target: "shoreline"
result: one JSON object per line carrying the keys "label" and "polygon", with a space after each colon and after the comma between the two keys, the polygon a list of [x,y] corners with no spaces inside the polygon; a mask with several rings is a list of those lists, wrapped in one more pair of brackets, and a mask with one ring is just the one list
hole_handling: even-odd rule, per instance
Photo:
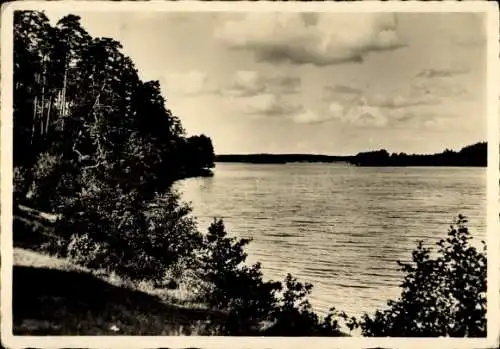
{"label": "shoreline", "polygon": [[[330,162],[312,161],[300,161],[278,162],[261,162],[239,161],[215,161],[215,164],[239,164],[262,165],[277,165],[300,164],[308,164],[329,165],[327,164],[343,165],[351,167],[364,168],[483,168],[487,169],[487,165],[437,165],[435,164],[421,165],[358,165],[352,164],[348,162],[334,161]],[[185,178],[198,177],[210,177],[213,175],[207,176],[198,176],[193,176],[187,177]],[[185,179],[184,177],[179,180]]]}
{"label": "shoreline", "polygon": [[390,153],[384,149],[364,152],[360,152],[355,155],[336,155],[314,154],[286,153],[221,154],[215,155],[215,162],[269,163],[281,164],[302,162],[311,163],[349,163],[355,166],[364,167],[415,167],[433,166],[460,167],[487,167],[487,142],[479,142],[474,144],[468,145],[457,151],[446,149],[440,153],[428,154],[420,154]]}

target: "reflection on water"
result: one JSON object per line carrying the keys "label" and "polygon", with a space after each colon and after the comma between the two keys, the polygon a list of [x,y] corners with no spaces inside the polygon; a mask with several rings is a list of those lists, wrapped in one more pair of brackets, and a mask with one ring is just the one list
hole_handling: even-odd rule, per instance
{"label": "reflection on water", "polygon": [[469,217],[471,230],[476,237],[484,238],[486,227],[486,168],[362,168],[337,164],[301,164],[271,165],[217,163],[214,177],[185,179],[177,184],[185,200],[192,202],[200,228],[205,230],[215,216],[223,218],[230,234],[254,239],[248,247],[249,262],[261,261],[266,277],[282,280],[288,272],[300,279],[315,284],[311,300],[315,309],[322,314],[332,306],[354,315],[384,307],[387,299],[398,297],[401,276],[395,260],[408,260],[418,239],[431,243],[443,238],[454,217],[460,213]]}

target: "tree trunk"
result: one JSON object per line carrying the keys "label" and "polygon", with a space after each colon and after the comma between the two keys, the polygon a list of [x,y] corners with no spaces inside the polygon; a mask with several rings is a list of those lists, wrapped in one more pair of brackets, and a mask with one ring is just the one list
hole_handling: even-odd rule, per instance
{"label": "tree trunk", "polygon": [[45,93],[46,77],[46,73],[45,56],[42,60],[42,64],[44,65],[42,74],[42,85],[41,106],[40,117],[39,116],[40,123],[40,135],[43,136],[44,130],[44,120],[45,100]]}
{"label": "tree trunk", "polygon": [[32,131],[31,136],[30,143],[33,144],[35,133],[35,129],[37,114],[37,96],[35,95],[33,102],[33,114],[32,127]]}
{"label": "tree trunk", "polygon": [[65,66],[64,75],[63,83],[62,98],[62,107],[61,116],[64,118],[66,115],[66,95],[67,77],[67,69]]}
{"label": "tree trunk", "polygon": [[45,129],[45,133],[47,136],[49,127],[50,120],[50,116],[52,100],[52,96],[49,100],[47,112],[47,115]]}

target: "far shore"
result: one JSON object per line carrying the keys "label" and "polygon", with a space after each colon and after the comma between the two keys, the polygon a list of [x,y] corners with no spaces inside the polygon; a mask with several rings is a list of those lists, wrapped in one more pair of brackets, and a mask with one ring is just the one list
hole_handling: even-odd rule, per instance
{"label": "far shore", "polygon": [[487,167],[487,142],[480,142],[464,147],[460,151],[455,151],[447,149],[440,153],[430,154],[417,154],[395,153],[391,154],[384,149],[375,151],[363,152],[353,155],[334,155],[312,154],[275,154],[265,153],[243,154],[220,154],[215,156],[215,163],[222,163],[226,162],[233,163],[274,164],[299,163],[345,163],[362,167]]}

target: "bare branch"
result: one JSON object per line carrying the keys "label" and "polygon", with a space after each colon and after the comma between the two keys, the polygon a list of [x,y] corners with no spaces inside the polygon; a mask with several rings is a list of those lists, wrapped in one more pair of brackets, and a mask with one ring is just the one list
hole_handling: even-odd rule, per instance
{"label": "bare branch", "polygon": [[126,216],[122,217],[122,218],[119,224],[118,223],[118,228],[116,229],[120,230],[125,222],[127,218],[127,216]]}
{"label": "bare branch", "polygon": [[[84,155],[79,151],[76,148],[76,142],[75,142],[72,147],[73,152],[75,152],[78,156],[78,160],[81,162],[90,158],[90,156],[88,155]],[[80,130],[76,138],[77,139],[82,135],[82,131]]]}
{"label": "bare branch", "polygon": [[100,163],[100,162],[93,165],[85,166],[81,167],[84,169],[93,169],[98,167],[102,165],[104,163]]}
{"label": "bare branch", "polygon": [[[95,124],[97,127],[98,119],[96,113],[96,109],[99,105],[99,99],[102,92],[103,92],[106,85],[104,81],[100,90],[96,97],[93,105],[90,112],[89,116],[92,114],[94,117]],[[71,149],[78,155],[78,160],[81,162],[85,160],[88,160],[92,157],[89,155],[84,155],[76,149],[76,142]],[[94,143],[96,146],[99,154],[103,153],[102,147],[100,141],[99,136],[97,135]],[[85,166],[81,167],[84,169],[91,169],[96,168],[102,165],[102,162],[98,162],[93,165]],[[82,135],[81,129],[78,134],[77,139]]]}

